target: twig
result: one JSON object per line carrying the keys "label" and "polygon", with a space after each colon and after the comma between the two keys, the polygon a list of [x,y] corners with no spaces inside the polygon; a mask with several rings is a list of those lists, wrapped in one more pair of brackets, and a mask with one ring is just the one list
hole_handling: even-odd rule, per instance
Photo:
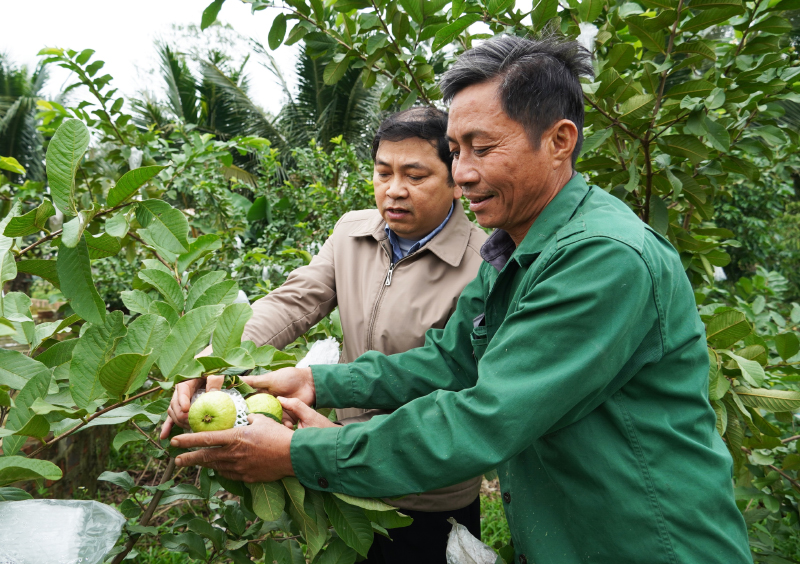
{"label": "twig", "polygon": [[29,455],[29,458],[33,458],[42,451],[48,448],[60,440],[69,436],[86,425],[91,421],[104,414],[112,410],[130,403],[135,400],[157,391],[162,391],[158,385],[150,389],[135,395],[123,401],[96,412],[71,429],[47,442]]}
{"label": "twig", "polygon": [[424,91],[417,78],[414,74],[408,63],[408,61],[402,58],[402,51],[396,42],[383,18],[379,9],[374,0],[370,0],[377,16],[382,25],[384,30],[388,36],[391,43],[394,47],[397,53],[399,59],[403,64],[411,77],[415,85],[420,96],[424,96]]}
{"label": "twig", "polygon": [[612,126],[616,126],[630,137],[637,140],[642,141],[641,137],[631,131],[618,120],[612,117],[605,111],[601,108],[590,98],[584,93],[584,99],[594,108],[610,121]]}
{"label": "twig", "polygon": [[151,463],[152,463],[153,459],[151,456],[148,460],[146,465],[144,469],[137,478],[134,483],[137,487],[149,468]]}
{"label": "twig", "polygon": [[157,443],[143,430],[138,426],[135,422],[131,421],[131,424],[154,446],[161,451],[166,452],[166,450],[161,445]]}
{"label": "twig", "polygon": [[[165,492],[164,490],[157,490],[154,494],[152,499],[144,514],[138,523],[143,527],[147,526],[154,512]],[[112,562],[112,564],[120,564],[130,552],[140,536],[137,534],[130,536],[122,552],[118,554]],[[173,457],[169,462],[160,482],[163,485],[171,479],[175,468],[175,460]]]}
{"label": "twig", "polygon": [[[776,472],[782,476],[800,493],[800,483],[796,480],[787,474],[782,470],[778,468],[773,465],[767,465],[767,467]],[[751,450],[743,446],[740,447],[742,451],[748,454],[752,454]]]}
{"label": "twig", "polygon": [[784,439],[781,440],[781,442],[785,444],[786,443],[799,439],[800,439],[800,435],[794,435],[794,436]]}
{"label": "twig", "polygon": [[128,236],[139,242],[154,254],[159,261],[163,263],[171,272],[175,272],[172,267],[166,260],[162,258],[156,250],[151,247],[137,235],[130,231],[129,230]]}

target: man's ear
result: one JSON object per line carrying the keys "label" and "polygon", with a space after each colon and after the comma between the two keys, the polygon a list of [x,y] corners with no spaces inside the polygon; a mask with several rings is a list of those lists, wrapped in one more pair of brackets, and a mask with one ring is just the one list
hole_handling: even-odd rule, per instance
{"label": "man's ear", "polygon": [[456,200],[460,199],[462,197],[463,193],[461,186],[460,186],[454,182],[452,183],[453,193],[453,199]]}
{"label": "man's ear", "polygon": [[571,120],[563,119],[557,122],[545,133],[543,141],[547,141],[546,142],[551,151],[552,161],[552,167],[554,170],[560,168],[565,161],[569,161],[571,166],[572,155],[578,139],[578,129]]}

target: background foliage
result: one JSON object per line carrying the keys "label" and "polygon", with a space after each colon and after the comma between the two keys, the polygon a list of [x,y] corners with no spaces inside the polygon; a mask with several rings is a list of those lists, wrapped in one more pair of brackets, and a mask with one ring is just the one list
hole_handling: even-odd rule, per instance
{"label": "background foliage", "polygon": [[[252,55],[271,67],[269,50],[302,41],[297,93],[284,86],[285,105],[276,117],[264,112],[248,96],[247,57],[232,57],[222,40],[203,50],[201,33],[229,34],[214,22],[224,0],[216,0],[202,13],[202,31],[191,29],[179,42],[158,44],[163,91],[124,100],[92,51],[45,49],[34,73],[0,57],[0,281],[6,288],[0,303],[0,331],[23,351],[1,349],[0,394],[0,500],[46,494],[65,469],[48,462],[56,450],[103,425],[114,427],[110,466],[121,470],[120,456],[147,462],[139,472],[104,472],[100,491],[130,519],[112,561],[140,548],[139,561],[162,561],[167,552],[205,561],[354,562],[365,553],[373,537],[409,520],[370,502],[318,494],[291,480],[249,488],[202,471],[192,476],[175,473],[170,449],[155,439],[174,382],[206,373],[291,365],[304,355],[313,339],[341,333],[334,315],[282,352],[239,342],[250,306],[234,302],[241,289],[251,302],[281,283],[292,269],[308,262],[345,211],[372,206],[369,141],[384,112],[440,101],[435,79],[472,43],[502,32],[525,36],[547,30],[581,38],[594,54],[596,77],[585,80],[586,140],[577,169],[622,200],[679,250],[709,335],[709,398],[718,416],[718,428],[734,459],[737,502],[750,527],[753,555],[756,562],[797,562],[800,485],[795,411],[800,407],[800,276],[797,269],[800,118],[800,3],[796,0],[568,0],[541,0],[524,13],[510,0],[327,0],[248,1],[255,12],[275,11],[267,47],[251,43]],[[507,529],[489,495],[483,536],[508,559]],[[40,98],[49,64],[71,69],[75,80],[55,101]],[[31,298],[62,304],[54,322],[32,308]],[[196,362],[195,355],[213,336],[216,356]]]}

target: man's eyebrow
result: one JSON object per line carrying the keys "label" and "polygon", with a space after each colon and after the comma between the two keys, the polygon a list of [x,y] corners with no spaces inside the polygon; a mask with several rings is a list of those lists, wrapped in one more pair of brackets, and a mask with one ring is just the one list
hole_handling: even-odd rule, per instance
{"label": "man's eyebrow", "polygon": [[[413,162],[409,163],[405,163],[400,166],[401,169],[410,169],[431,170],[428,166],[418,162]],[[375,160],[375,165],[387,166],[391,166],[390,164],[380,159]]]}
{"label": "man's eyebrow", "polygon": [[[482,136],[486,136],[489,134],[483,130],[477,129],[468,132],[460,136],[467,141],[469,141],[476,137]],[[448,135],[446,137],[448,142],[457,144],[459,142],[452,137]]]}

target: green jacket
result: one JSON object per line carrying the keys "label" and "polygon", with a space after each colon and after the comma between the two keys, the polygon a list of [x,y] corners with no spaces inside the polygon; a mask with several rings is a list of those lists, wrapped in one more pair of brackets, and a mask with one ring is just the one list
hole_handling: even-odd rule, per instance
{"label": "green jacket", "polygon": [[734,502],[731,459],[715,428],[715,414],[707,401],[708,359],[703,326],[696,310],[693,293],[678,256],[671,244],[648,228],[619,200],[575,176],[543,211],[517,249],[504,231],[496,231],[481,250],[485,261],[477,277],[464,291],[445,329],[428,331],[425,346],[392,356],[369,351],[350,364],[312,367],[318,405],[398,409],[392,414],[345,427],[297,430],[290,451],[295,474],[308,487],[368,497],[411,494],[455,483],[497,467],[505,507],[518,562],[542,564],[602,563],[613,564],[751,564],[745,523]]}

